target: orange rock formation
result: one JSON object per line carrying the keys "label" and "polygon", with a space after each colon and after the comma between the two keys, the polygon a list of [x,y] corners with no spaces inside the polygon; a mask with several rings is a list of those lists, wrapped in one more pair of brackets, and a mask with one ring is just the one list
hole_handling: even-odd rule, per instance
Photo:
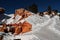
{"label": "orange rock formation", "polygon": [[[30,22],[24,21],[22,24],[21,22],[17,24],[15,23],[16,24],[8,24],[9,27],[11,25],[11,28],[13,25],[14,30],[14,34],[17,35],[21,33],[25,33],[31,31],[32,27],[32,24],[28,23]],[[15,12],[14,17],[15,20],[16,15],[22,16],[22,18],[19,18],[21,19],[17,21],[23,20],[23,19],[28,17],[28,16],[32,15],[30,12],[22,8],[21,9],[17,9]],[[4,26],[0,28],[0,31],[4,31],[4,27],[7,27],[6,23],[5,25],[2,25]],[[11,30],[11,29],[10,28],[10,30]],[[13,31],[13,30],[12,29],[12,31]]]}

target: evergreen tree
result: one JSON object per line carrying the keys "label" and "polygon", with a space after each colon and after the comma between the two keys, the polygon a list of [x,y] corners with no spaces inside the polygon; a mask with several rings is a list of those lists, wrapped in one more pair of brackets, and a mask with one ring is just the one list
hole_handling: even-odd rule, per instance
{"label": "evergreen tree", "polygon": [[52,11],[51,6],[50,7],[49,5],[47,10],[49,15],[51,14],[51,9]]}
{"label": "evergreen tree", "polygon": [[42,12],[40,12],[39,15],[42,16],[45,14]]}
{"label": "evergreen tree", "polygon": [[28,10],[34,13],[37,13],[38,11],[37,5],[36,4],[32,4],[32,5],[28,7]]}
{"label": "evergreen tree", "polygon": [[59,10],[54,10],[55,15],[57,15],[58,11]]}

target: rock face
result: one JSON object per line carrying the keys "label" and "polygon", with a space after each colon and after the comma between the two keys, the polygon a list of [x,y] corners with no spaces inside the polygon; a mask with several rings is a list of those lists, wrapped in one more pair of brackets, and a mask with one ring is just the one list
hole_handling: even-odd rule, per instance
{"label": "rock face", "polygon": [[22,33],[23,33],[31,31],[32,27],[33,26],[29,23],[27,22],[24,22],[23,25],[22,29]]}
{"label": "rock face", "polygon": [[18,15],[23,17],[21,18],[25,18],[31,15],[32,14],[28,11],[22,8],[20,9],[15,10],[14,18],[15,17]]}
{"label": "rock face", "polygon": [[32,27],[32,25],[28,22],[25,21],[23,24],[19,23],[21,24],[16,24],[14,25],[15,27],[14,26],[15,30],[14,34],[17,35],[21,33],[25,33],[31,31]]}
{"label": "rock face", "polygon": [[4,31],[6,28],[6,24],[2,24],[2,26],[0,23],[0,32],[4,32]]}
{"label": "rock face", "polygon": [[[29,17],[30,15],[32,15],[30,12],[22,8],[20,9],[15,10],[14,18],[13,18],[14,20],[11,19],[10,21],[11,21],[11,23],[10,23],[11,25],[14,26],[14,30],[15,32],[14,33],[16,35],[20,34],[22,32],[23,33],[31,31],[32,25],[29,22],[26,21],[25,18]],[[15,21],[12,23],[12,21]],[[11,20],[12,20],[12,21]],[[12,24],[11,23],[12,23]]]}
{"label": "rock face", "polygon": [[[20,9],[15,10],[14,18],[15,19],[11,18],[7,20],[4,21],[6,21],[6,25],[5,23],[6,27],[7,27],[7,25],[10,27],[12,27],[13,25],[14,29],[14,34],[18,35],[19,34],[22,32],[23,33],[31,31],[32,25],[24,19],[26,18],[31,15],[32,15],[30,12],[22,8]],[[4,30],[3,27],[3,23],[2,26],[0,29],[1,31]],[[10,30],[13,30],[11,28],[6,28]],[[5,16],[4,15],[4,17],[5,17]],[[3,32],[4,32],[5,31],[3,31]],[[5,26],[4,26],[4,27],[5,27]]]}
{"label": "rock face", "polygon": [[[15,14],[14,14],[14,21],[15,21],[15,23],[17,23],[19,25],[18,27],[16,26],[16,28],[15,28],[15,34],[19,34],[19,32],[22,32],[23,33],[31,31],[32,25],[24,19],[27,18],[28,16],[33,15],[30,12],[22,8],[21,9],[18,9],[15,11]],[[21,30],[19,31],[20,28]],[[20,23],[21,25],[19,25]],[[21,25],[23,25],[21,26]],[[22,24],[21,23],[22,23]],[[21,28],[22,28],[22,29]],[[18,30],[18,31],[17,31]]]}

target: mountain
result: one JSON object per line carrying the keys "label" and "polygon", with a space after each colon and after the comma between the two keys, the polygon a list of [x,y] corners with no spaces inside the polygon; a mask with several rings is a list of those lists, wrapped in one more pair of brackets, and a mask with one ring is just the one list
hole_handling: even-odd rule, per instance
{"label": "mountain", "polygon": [[[45,15],[43,17],[38,15],[38,14],[34,14],[32,12],[27,12],[27,13],[31,13],[31,15],[30,14],[25,14],[29,16],[25,16],[22,19],[24,18],[25,21],[29,22],[30,24],[32,24],[32,31],[28,32],[27,33],[21,34],[15,36],[11,34],[11,35],[6,35],[6,36],[5,35],[3,40],[21,39],[21,40],[60,40],[60,20],[58,15],[56,15],[51,18],[50,17],[49,15]],[[20,13],[24,11],[22,11],[20,12],[20,8],[19,11],[16,11],[16,13],[15,14],[10,14],[8,15],[6,14],[6,16],[11,17],[11,18],[7,19],[7,22],[6,22],[7,24],[11,24],[11,22],[13,22],[14,20],[13,19],[17,19],[15,21],[17,21],[20,22],[20,20],[19,20],[20,17],[19,16],[22,16],[24,13],[21,14]],[[20,15],[18,16],[18,15]],[[26,12],[26,11],[25,11]],[[17,20],[18,19],[18,20]]]}
{"label": "mountain", "polygon": [[[54,16],[53,18],[48,18],[48,16],[46,16],[42,17],[36,14],[30,16],[26,18],[25,19],[25,20],[32,24],[32,31],[30,32],[25,33],[22,35],[18,35],[14,37],[14,38],[18,39],[16,38],[21,38],[21,40],[31,40],[29,39],[34,40],[36,40],[34,39],[39,40],[60,40],[60,28],[59,30],[60,26],[60,21],[58,16]],[[11,14],[7,16],[11,16],[14,14]],[[12,37],[11,35],[12,38],[10,39],[13,39],[13,35]],[[11,37],[9,36],[8,36],[9,38]],[[13,17],[11,17],[11,18],[12,18]],[[11,21],[11,20],[10,19],[10,21]],[[7,36],[6,35],[6,37],[7,37]],[[6,38],[5,37],[5,39],[6,39]],[[8,38],[8,40],[9,40],[9,39]]]}

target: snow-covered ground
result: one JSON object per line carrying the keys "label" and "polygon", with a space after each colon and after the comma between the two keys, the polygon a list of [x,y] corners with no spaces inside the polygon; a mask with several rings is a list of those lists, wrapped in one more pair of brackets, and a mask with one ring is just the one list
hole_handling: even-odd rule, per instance
{"label": "snow-covered ground", "polygon": [[[34,14],[35,15],[32,15],[25,19],[27,21],[32,24],[32,30],[33,31],[22,34],[20,34],[16,36],[12,35],[5,35],[3,40],[11,40],[15,39],[28,40],[60,40],[60,21],[58,16],[53,16],[55,17],[51,18],[47,15],[46,15],[42,17],[38,15]],[[12,20],[11,18],[10,20]],[[8,21],[8,23],[9,23],[9,22]]]}

